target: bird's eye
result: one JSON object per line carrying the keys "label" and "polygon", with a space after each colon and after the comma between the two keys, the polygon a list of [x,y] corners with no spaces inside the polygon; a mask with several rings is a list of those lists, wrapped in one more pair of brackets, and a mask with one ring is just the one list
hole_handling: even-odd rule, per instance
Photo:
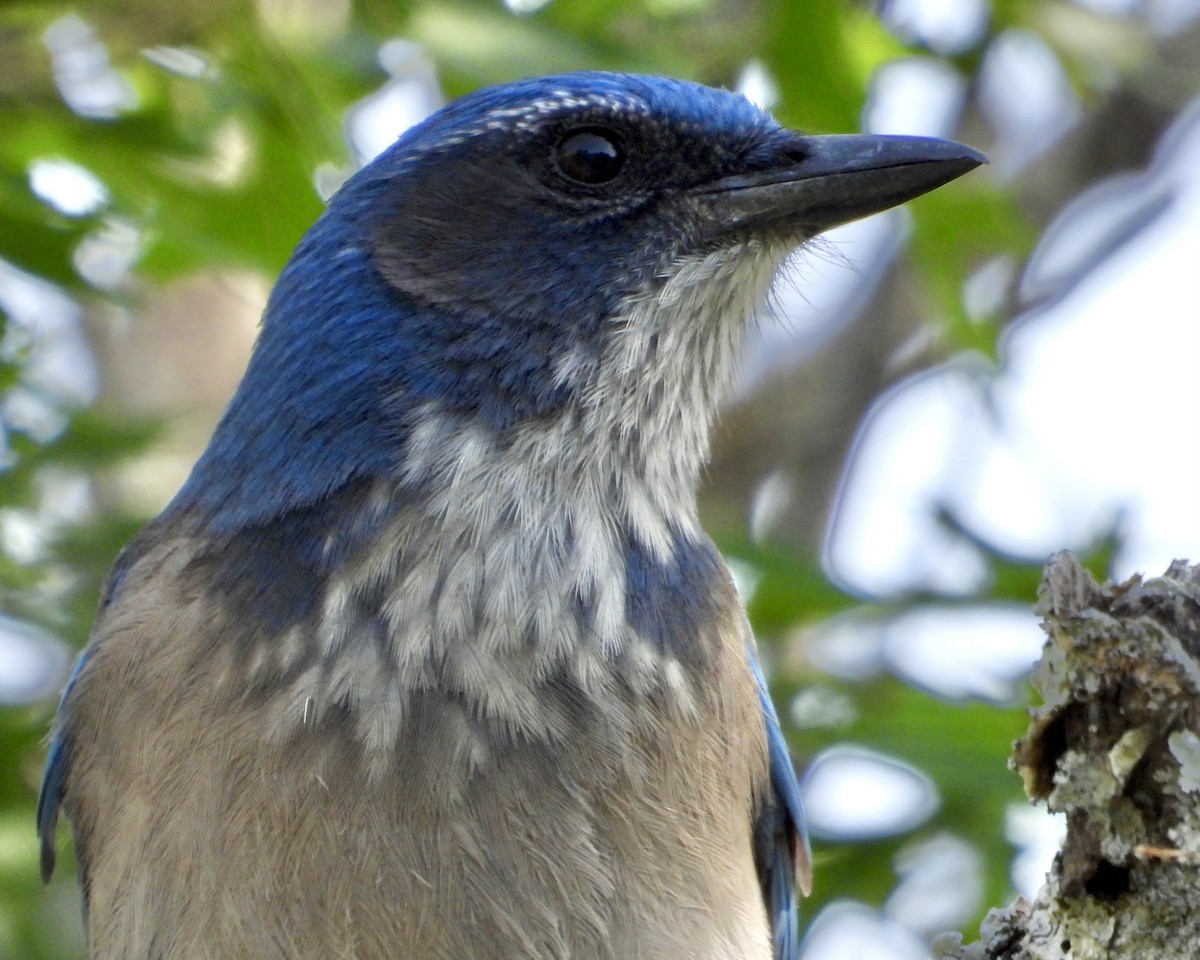
{"label": "bird's eye", "polygon": [[609,182],[619,174],[625,162],[626,156],[620,140],[610,131],[598,129],[583,129],[567,133],[558,143],[554,152],[554,159],[558,170],[567,178],[583,184],[597,185]]}

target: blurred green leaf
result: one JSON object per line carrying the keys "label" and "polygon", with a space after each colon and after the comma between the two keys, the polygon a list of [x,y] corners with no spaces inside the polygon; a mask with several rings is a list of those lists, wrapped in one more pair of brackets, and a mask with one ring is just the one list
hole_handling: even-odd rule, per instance
{"label": "blurred green leaf", "polygon": [[[848,743],[864,745],[906,762],[932,778],[943,802],[935,817],[913,834],[859,844],[815,844],[815,855],[820,866],[813,904],[816,909],[827,900],[842,897],[850,890],[868,902],[880,905],[896,883],[891,867],[896,854],[906,843],[945,830],[974,844],[983,854],[987,872],[986,908],[1005,901],[1011,895],[1008,868],[1014,853],[1000,832],[1008,805],[1026,803],[1019,778],[1008,770],[1007,761],[1012,742],[1023,733],[1028,719],[1023,708],[1000,709],[993,705],[974,702],[951,703],[930,696],[897,679],[887,676],[857,684],[822,680],[856,706],[854,722],[834,729],[809,729],[791,738],[798,757],[811,758],[825,748]],[[796,689],[775,685],[778,703],[786,705]]]}

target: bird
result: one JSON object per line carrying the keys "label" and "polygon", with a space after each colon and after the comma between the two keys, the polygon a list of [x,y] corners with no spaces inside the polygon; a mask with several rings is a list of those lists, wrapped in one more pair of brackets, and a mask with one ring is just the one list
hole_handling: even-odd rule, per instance
{"label": "bird", "polygon": [[740,94],[672,78],[586,71],[517,81],[462,96],[414,127],[345,182],[296,248],[271,293],[245,375],[183,487],[118,556],[103,588],[95,625],[59,700],[37,812],[44,878],[53,872],[59,812],[71,821],[92,960],[333,960],[769,960],[795,960],[799,950],[797,900],[811,885],[811,859],[797,779],[744,609],[725,561],[699,523],[695,491],[709,455],[709,430],[736,377],[741,340],[790,255],[825,229],[902,203],[963,175],[985,161],[973,148],[934,138],[870,135],[811,136],[788,129]]}

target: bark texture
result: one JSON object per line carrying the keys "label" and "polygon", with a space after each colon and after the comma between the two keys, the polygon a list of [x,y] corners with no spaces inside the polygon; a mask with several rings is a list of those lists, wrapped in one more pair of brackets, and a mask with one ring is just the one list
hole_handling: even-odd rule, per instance
{"label": "bark texture", "polygon": [[965,947],[944,937],[937,956],[962,960],[1164,960],[1200,957],[1200,567],[1177,561],[1160,577],[1099,585],[1070,553],[1061,553],[1048,563],[1037,603],[1048,638],[1033,680],[1045,704],[1033,711],[1029,732],[1016,743],[1013,761],[1030,797],[1067,816],[1067,838],[1037,898],[991,913],[981,928],[982,941]]}

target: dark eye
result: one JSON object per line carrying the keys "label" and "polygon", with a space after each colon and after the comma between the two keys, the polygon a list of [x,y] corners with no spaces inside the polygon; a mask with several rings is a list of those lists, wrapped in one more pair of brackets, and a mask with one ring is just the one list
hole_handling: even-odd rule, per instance
{"label": "dark eye", "polygon": [[557,168],[565,177],[583,184],[596,185],[611,181],[620,173],[626,158],[621,142],[613,132],[599,129],[586,129],[569,132],[558,143],[554,152],[554,158]]}

